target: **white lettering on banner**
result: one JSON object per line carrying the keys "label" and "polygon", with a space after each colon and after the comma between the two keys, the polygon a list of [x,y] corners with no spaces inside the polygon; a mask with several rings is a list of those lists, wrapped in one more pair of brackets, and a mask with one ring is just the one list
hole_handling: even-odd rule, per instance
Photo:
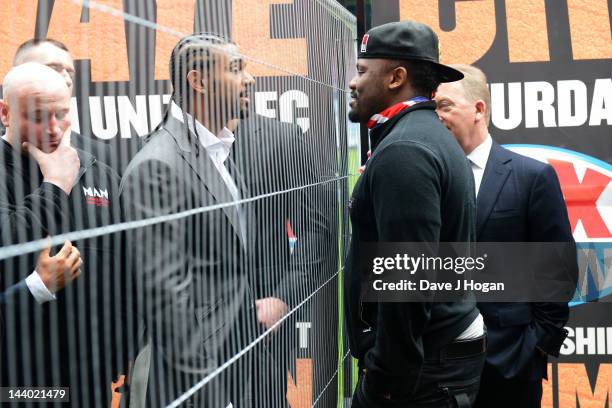
{"label": "white lettering on banner", "polygon": [[276,108],[269,108],[269,102],[273,101],[275,103],[278,99],[278,93],[274,91],[270,92],[255,92],[255,103],[256,113],[265,117],[276,118]]}
{"label": "white lettering on banner", "polygon": [[491,83],[491,122],[497,128],[503,130],[511,130],[520,126],[524,121],[525,128],[552,127],[570,127],[583,126],[588,122],[588,126],[595,126],[612,125],[612,78],[603,78],[594,80],[592,87],[592,99],[588,100],[589,89],[583,81],[577,80],[560,80],[553,84],[545,81],[501,83]]}
{"label": "white lettering on banner", "polygon": [[[295,123],[301,127],[303,133],[307,132],[310,127],[310,119],[307,117],[298,117],[296,114],[296,109],[301,108],[309,108],[309,99],[307,94],[298,90],[289,90],[278,96],[278,92],[255,92],[255,105],[256,113],[269,118],[279,118],[281,122]],[[270,106],[272,102],[277,102],[277,108]],[[278,108],[279,114],[276,113]]]}
{"label": "white lettering on banner", "polygon": [[309,322],[297,322],[296,325],[297,330],[298,328],[299,336],[299,347],[303,349],[309,348],[308,347],[308,332],[311,327],[311,323]]}
{"label": "white lettering on banner", "polygon": [[70,103],[70,114],[71,126],[71,130],[77,133],[80,133],[80,125],[78,113],[78,102],[76,97],[72,97]]}
{"label": "white lettering on banner", "polygon": [[309,102],[308,97],[304,92],[297,90],[291,90],[282,94],[279,99],[280,119],[282,122],[293,123],[295,117],[295,123],[301,127],[303,133],[307,132],[310,126],[310,122],[309,118],[299,117],[296,118],[295,109],[300,108],[309,108]]}
{"label": "white lettering on banner", "polygon": [[569,333],[562,346],[560,353],[563,355],[570,355],[574,354],[581,355],[612,355],[612,327],[575,327],[577,328],[566,327]]}
{"label": "white lettering on banner", "polygon": [[133,126],[139,136],[149,132],[148,123],[146,99],[146,95],[136,95],[136,111],[132,106],[128,96],[118,96],[117,99],[119,115],[119,120],[121,135],[122,138],[130,138],[131,134],[132,134],[130,126]]}
{"label": "white lettering on banner", "polygon": [[576,80],[567,80],[565,81],[558,81],[557,85],[558,95],[558,121],[559,127],[581,126],[587,121],[588,115],[587,92],[587,87],[582,81]]}
{"label": "white lettering on banner", "polygon": [[[171,95],[169,94],[162,95],[149,95],[149,101],[150,128],[150,129],[154,129],[161,123],[163,116],[166,107],[161,105],[167,105],[170,103]],[[142,137],[143,135],[138,134]]]}
{"label": "white lettering on banner", "polygon": [[525,128],[535,128],[539,127],[539,113],[542,112],[543,116],[543,121],[544,127],[556,127],[555,114],[555,109],[553,105],[555,98],[554,88],[550,83],[542,81],[527,82],[524,84],[525,102]]}
{"label": "white lettering on banner", "polygon": [[516,82],[512,83],[508,83],[508,104],[509,108],[507,113],[505,107],[505,83],[493,83],[490,85],[491,97],[491,120],[496,127],[503,130],[509,130],[518,127],[522,121],[522,108],[521,110],[522,90],[521,83]]}
{"label": "white lettering on banner", "polygon": [[[104,108],[104,121],[102,114],[101,97],[97,96],[90,96],[89,99],[90,114],[92,130],[93,134],[98,137],[106,140],[113,139],[117,134],[117,117],[115,101],[115,97],[111,96],[103,96]],[[102,125],[106,122],[106,126]]]}
{"label": "white lettering on banner", "polygon": [[[166,107],[170,101],[170,94],[162,95],[136,95],[135,100],[135,107],[128,96],[89,96],[89,108],[92,132],[98,138],[108,140],[115,138],[120,134],[122,139],[144,136],[161,122]],[[298,90],[289,90],[279,95],[277,92],[255,92],[255,109],[256,113],[269,118],[278,118],[281,122],[294,123],[301,127],[303,133],[307,132],[310,127],[310,118],[306,116],[298,116],[297,109],[309,109],[309,98],[307,94]],[[70,113],[72,124],[72,128],[75,132],[80,133],[80,129],[78,113],[79,106],[76,96],[71,99],[71,108]]]}
{"label": "white lettering on banner", "polygon": [[595,83],[591,113],[591,117],[589,123],[590,126],[594,126],[598,125],[605,120],[609,125],[612,124],[612,78],[606,78],[604,79],[597,79]]}

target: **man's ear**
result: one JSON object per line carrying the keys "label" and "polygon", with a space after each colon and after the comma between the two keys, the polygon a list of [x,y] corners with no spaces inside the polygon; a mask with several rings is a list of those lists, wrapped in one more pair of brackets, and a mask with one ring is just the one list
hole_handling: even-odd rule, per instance
{"label": "man's ear", "polygon": [[487,108],[485,102],[480,99],[475,102],[476,116],[475,114],[476,121],[486,120],[486,110]]}
{"label": "man's ear", "polygon": [[190,70],[187,75],[187,80],[191,88],[196,92],[203,94],[205,94],[207,86],[204,76],[200,71],[194,70]]}
{"label": "man's ear", "polygon": [[7,103],[2,99],[0,99],[0,120],[6,129],[7,128],[9,127],[9,107]]}
{"label": "man's ear", "polygon": [[402,87],[407,81],[408,74],[406,68],[401,66],[394,68],[391,72],[391,78],[390,82],[388,86],[390,90],[396,90]]}

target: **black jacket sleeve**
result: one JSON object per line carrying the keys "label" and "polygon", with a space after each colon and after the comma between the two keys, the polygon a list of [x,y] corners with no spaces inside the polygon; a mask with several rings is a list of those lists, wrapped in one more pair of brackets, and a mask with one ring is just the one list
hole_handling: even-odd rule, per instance
{"label": "black jacket sleeve", "polygon": [[[14,180],[15,175],[2,171],[2,176],[6,181],[0,184],[0,242],[3,246],[30,241],[43,238],[49,235],[56,229],[68,223],[71,215],[68,210],[69,196],[60,188],[44,181],[35,191],[18,200],[15,187],[21,180]],[[0,290],[3,294],[2,299],[5,303],[16,294],[25,292],[28,288],[22,280],[35,269],[35,254],[27,254],[27,267],[23,268],[23,263],[13,262],[9,259],[2,261],[3,272],[0,276]],[[3,293],[15,284],[19,284],[6,293]],[[20,289],[17,293],[16,288]]]}
{"label": "black jacket sleeve", "polygon": [[34,239],[42,238],[58,226],[67,223],[71,216],[68,210],[69,196],[60,188],[50,183],[44,182],[30,194],[25,196],[21,202],[17,202],[16,195],[10,186],[14,186],[14,183],[0,183],[0,224],[2,228],[2,239],[3,245],[20,242],[24,242]]}

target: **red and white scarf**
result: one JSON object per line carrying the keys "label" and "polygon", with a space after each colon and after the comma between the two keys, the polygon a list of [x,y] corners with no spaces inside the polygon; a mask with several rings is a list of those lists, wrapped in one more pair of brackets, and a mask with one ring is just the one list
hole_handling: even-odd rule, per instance
{"label": "red and white scarf", "polygon": [[367,126],[370,130],[377,125],[386,122],[402,111],[418,103],[425,102],[429,101],[431,99],[420,96],[418,96],[405,101],[401,102],[394,105],[386,109],[379,113],[374,115],[368,120]]}
{"label": "red and white scarf", "polygon": [[[417,96],[406,101],[401,102],[394,105],[386,109],[379,113],[374,115],[368,120],[367,127],[371,129],[378,125],[386,122],[404,110],[418,103],[430,101],[430,99],[421,96]],[[363,165],[358,168],[360,174],[364,172],[367,162]],[[371,151],[368,151],[368,161],[371,156]]]}

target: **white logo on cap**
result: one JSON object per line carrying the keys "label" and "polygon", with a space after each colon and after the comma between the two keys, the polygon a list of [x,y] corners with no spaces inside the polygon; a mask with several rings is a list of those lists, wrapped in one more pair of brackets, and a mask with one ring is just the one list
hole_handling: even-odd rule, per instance
{"label": "white logo on cap", "polygon": [[363,37],[361,45],[361,52],[366,52],[367,50],[367,45],[369,37],[369,34],[365,34]]}

